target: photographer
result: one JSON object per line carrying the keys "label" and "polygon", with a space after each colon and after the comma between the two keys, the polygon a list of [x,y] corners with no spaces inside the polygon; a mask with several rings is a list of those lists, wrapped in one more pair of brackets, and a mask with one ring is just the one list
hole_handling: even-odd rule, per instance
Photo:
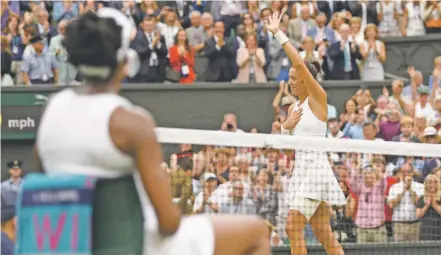
{"label": "photographer", "polygon": [[238,128],[236,115],[232,113],[229,113],[224,115],[222,124],[221,125],[221,131],[234,132],[244,132],[243,130],[239,129]]}

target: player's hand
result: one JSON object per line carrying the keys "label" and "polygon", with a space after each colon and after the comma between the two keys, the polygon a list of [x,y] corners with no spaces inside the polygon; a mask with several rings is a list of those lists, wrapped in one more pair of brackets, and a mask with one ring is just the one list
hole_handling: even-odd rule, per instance
{"label": "player's hand", "polygon": [[279,31],[280,23],[282,19],[283,15],[283,13],[274,13],[273,15],[268,18],[268,20],[264,20],[265,28],[269,31],[274,35],[275,34]]}
{"label": "player's hand", "polygon": [[283,124],[282,127],[287,130],[291,130],[297,125],[300,120],[302,116],[303,112],[302,108],[299,108],[299,109],[293,112],[286,120]]}

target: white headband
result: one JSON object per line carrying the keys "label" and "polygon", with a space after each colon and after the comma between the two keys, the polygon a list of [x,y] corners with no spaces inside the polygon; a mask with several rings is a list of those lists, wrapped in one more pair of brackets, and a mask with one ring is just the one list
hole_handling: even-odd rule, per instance
{"label": "white headband", "polygon": [[[140,62],[138,54],[134,50],[130,48],[131,38],[136,29],[134,22],[119,10],[112,8],[107,8],[105,7],[98,10],[97,15],[103,18],[111,18],[115,20],[118,25],[122,27],[121,36],[121,46],[117,52],[117,59],[118,63],[125,61],[127,61],[127,66],[128,76],[131,77],[135,76],[138,72],[140,68]],[[100,67],[84,65],[80,65],[78,69],[82,74],[96,77],[107,78],[110,74],[111,70],[107,67]]]}

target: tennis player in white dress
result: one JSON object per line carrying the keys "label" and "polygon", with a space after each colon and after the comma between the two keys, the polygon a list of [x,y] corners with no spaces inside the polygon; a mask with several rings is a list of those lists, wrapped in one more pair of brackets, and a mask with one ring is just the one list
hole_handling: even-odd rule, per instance
{"label": "tennis player in white dress", "polygon": [[[325,151],[321,151],[317,150],[296,150],[296,162],[288,189],[289,195],[288,203],[290,208],[286,225],[286,229],[291,245],[291,255],[303,255],[307,253],[303,233],[304,225],[309,222],[317,238],[322,244],[328,254],[337,255],[345,254],[343,250],[331,231],[329,205],[346,205],[346,199],[334,175]],[[316,76],[320,71],[320,65],[316,62],[312,63],[304,62],[295,48],[289,41],[285,34],[279,28],[282,16],[276,13],[266,21],[266,28],[273,33],[276,40],[281,44],[292,64],[289,73],[289,84],[293,94],[299,98],[298,103],[289,108],[289,116],[282,126],[282,134],[298,136],[325,137],[327,116],[327,96],[324,90],[316,80]]]}
{"label": "tennis player in white dress", "polygon": [[129,46],[134,26],[124,14],[114,9],[102,8],[96,13],[86,12],[67,26],[64,44],[69,55],[69,60],[79,71],[86,83],[75,89],[69,88],[53,95],[48,102],[39,127],[36,146],[36,154],[42,168],[48,173],[59,173],[90,175],[102,178],[113,178],[133,174],[138,182],[137,188],[143,208],[145,223],[145,244],[143,248],[143,255],[240,255],[244,254],[267,255],[271,254],[268,229],[264,221],[256,216],[238,216],[232,215],[216,216],[198,215],[182,218],[178,207],[172,203],[170,184],[161,167],[162,155],[154,130],[155,126],[153,119],[145,110],[134,106],[126,99],[118,95],[122,80],[129,74],[136,74],[136,56]]}

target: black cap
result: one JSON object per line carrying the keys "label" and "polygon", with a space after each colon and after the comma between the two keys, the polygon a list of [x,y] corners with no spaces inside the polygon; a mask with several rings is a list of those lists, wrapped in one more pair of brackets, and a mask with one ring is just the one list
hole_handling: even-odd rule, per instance
{"label": "black cap", "polygon": [[21,167],[23,163],[22,161],[18,160],[11,160],[13,161],[9,161],[7,164],[7,167],[10,168],[21,168]]}
{"label": "black cap", "polygon": [[15,210],[17,198],[17,192],[13,190],[6,188],[1,188],[1,222],[2,224],[14,218],[15,214]]}
{"label": "black cap", "polygon": [[43,41],[44,38],[43,37],[41,34],[35,34],[37,35],[33,35],[30,39],[30,43],[35,43]]}

